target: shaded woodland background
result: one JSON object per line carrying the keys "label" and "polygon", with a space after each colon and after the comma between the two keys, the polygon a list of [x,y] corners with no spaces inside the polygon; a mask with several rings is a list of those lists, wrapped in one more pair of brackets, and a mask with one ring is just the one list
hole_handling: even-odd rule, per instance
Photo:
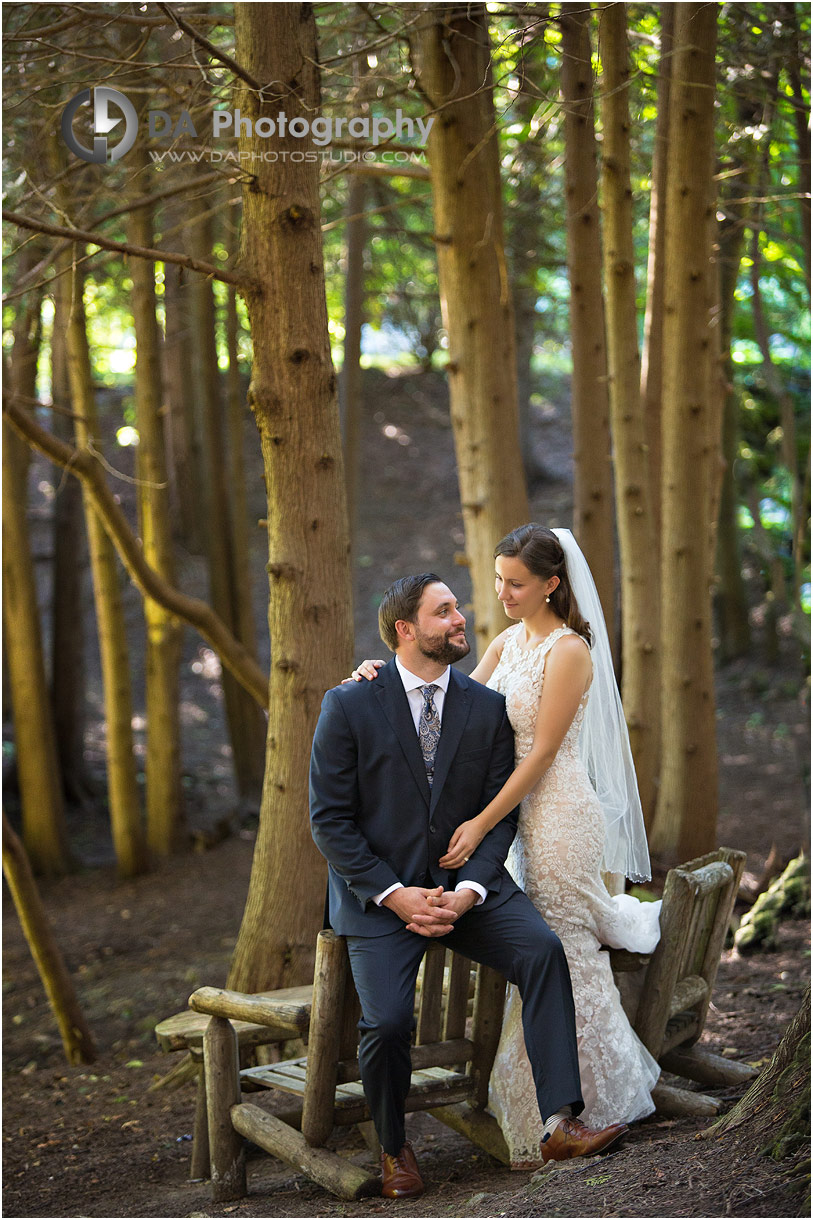
{"label": "shaded woodland background", "polygon": [[[504,531],[527,519],[573,526],[592,565],[610,623],[657,871],[724,841],[748,849],[750,899],[806,844],[810,565],[809,532],[809,10],[804,4],[722,5],[92,5],[4,5],[4,802],[61,937],[89,900],[127,887],[127,911],[156,914],[152,870],[180,895],[159,952],[183,977],[182,926],[216,942],[230,985],[250,990],[308,979],[324,893],[324,869],[307,832],[307,750],[322,696],[363,655],[382,655],[374,626],[378,595],[398,573],[432,567],[444,574],[469,608],[478,649],[503,625],[492,591],[491,548]],[[239,107],[244,116],[313,115],[435,117],[426,150],[407,136],[377,148],[349,136],[308,162],[295,138],[211,139],[211,108]],[[71,156],[60,136],[61,111],[78,90],[105,83],[125,93],[141,114],[137,143],[121,160],[94,166]],[[229,918],[194,900],[197,850],[254,852],[251,876],[229,856],[206,877],[229,893]],[[189,114],[200,136],[147,137],[148,110]],[[19,1026],[11,1071],[36,1062]],[[91,1043],[62,1030],[70,1059],[88,1059]],[[184,1005],[185,987],[168,978],[166,1011]],[[766,1019],[777,1043],[791,1010]],[[104,1055],[113,1035],[108,1021],[93,1031]],[[74,129],[90,145],[86,106]],[[797,937],[793,971],[808,972]]]}

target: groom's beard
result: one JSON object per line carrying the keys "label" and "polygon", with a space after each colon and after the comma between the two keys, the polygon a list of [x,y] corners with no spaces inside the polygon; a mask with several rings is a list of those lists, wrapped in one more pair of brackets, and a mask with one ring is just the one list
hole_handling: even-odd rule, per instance
{"label": "groom's beard", "polygon": [[443,664],[452,664],[466,656],[470,650],[470,646],[463,630],[452,633],[439,633],[432,635],[424,634],[416,628],[416,641],[422,654],[427,658]]}

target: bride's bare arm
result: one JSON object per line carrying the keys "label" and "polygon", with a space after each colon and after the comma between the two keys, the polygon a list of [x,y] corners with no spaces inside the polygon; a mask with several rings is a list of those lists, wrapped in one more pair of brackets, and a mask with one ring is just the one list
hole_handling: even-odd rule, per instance
{"label": "bride's bare arm", "polygon": [[572,722],[592,675],[592,664],[588,648],[579,636],[569,635],[561,638],[551,649],[546,659],[543,691],[540,699],[533,744],[529,753],[516,768],[498,794],[477,817],[461,824],[453,834],[446,853],[439,861],[441,867],[449,869],[459,868],[473,852],[483,837],[533,789],[552,763]]}
{"label": "bride's bare arm", "polygon": [[482,684],[486,684],[494,671],[500,659],[509,627],[492,640],[483,656],[469,676],[474,680]]}

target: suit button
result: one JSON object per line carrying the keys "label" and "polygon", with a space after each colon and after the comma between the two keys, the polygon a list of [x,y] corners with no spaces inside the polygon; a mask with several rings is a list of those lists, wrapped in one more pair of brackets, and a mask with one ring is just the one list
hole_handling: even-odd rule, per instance
{"label": "suit button", "polygon": [[434,824],[430,823],[429,828],[429,830],[431,834],[435,834],[436,832],[436,827]]}

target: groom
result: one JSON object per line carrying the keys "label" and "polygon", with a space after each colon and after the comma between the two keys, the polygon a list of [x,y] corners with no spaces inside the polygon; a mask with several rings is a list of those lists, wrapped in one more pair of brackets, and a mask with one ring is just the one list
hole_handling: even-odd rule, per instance
{"label": "groom", "polygon": [[362,1082],[382,1149],[382,1194],[388,1197],[418,1197],[424,1188],[411,1147],[405,1140],[405,1102],[410,1085],[410,1043],[417,972],[429,937],[503,973],[521,991],[524,1034],[544,1126],[541,1154],[544,1160],[590,1155],[606,1147],[625,1130],[623,1123],[593,1131],[574,1117],[582,1108],[570,976],[561,943],[503,867],[517,824],[517,809],[489,832],[462,868],[450,873],[437,865],[456,827],[488,804],[514,769],[514,744],[503,696],[449,668],[469,652],[464,618],[451,591],[435,574],[398,579],[385,593],[378,613],[381,636],[395,656],[373,682],[346,684],[326,692],[313,741],[310,800],[312,834],[329,865],[329,909],[332,928],[345,938],[361,1007],[359,1061]]}

